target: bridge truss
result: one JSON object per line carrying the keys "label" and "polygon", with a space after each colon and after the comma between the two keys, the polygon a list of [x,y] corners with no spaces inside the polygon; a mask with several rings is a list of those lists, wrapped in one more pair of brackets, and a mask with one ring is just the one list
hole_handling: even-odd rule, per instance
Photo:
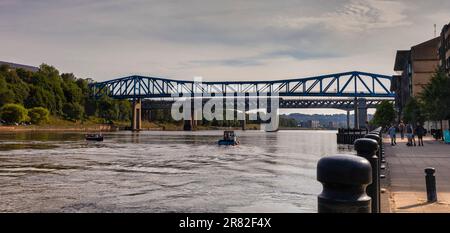
{"label": "bridge truss", "polygon": [[309,96],[310,97],[355,97],[394,98],[395,94],[390,89],[391,76],[356,71],[303,78],[271,81],[235,81],[213,82],[203,82],[176,80],[153,77],[140,76],[136,75],[90,84],[93,94],[96,98],[106,95],[118,99],[130,99],[161,98],[183,96],[206,96],[229,95],[275,95],[283,97]]}

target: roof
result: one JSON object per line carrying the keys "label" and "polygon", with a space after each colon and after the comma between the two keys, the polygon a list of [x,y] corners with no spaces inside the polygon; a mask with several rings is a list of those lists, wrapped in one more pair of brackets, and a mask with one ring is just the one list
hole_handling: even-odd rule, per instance
{"label": "roof", "polygon": [[438,52],[438,46],[440,41],[440,37],[437,37],[432,39],[411,47],[411,59],[414,60],[438,60],[438,55],[437,50]]}
{"label": "roof", "polygon": [[404,68],[406,63],[409,59],[410,54],[410,50],[398,50],[396,54],[395,62],[394,67],[394,71],[403,71]]}
{"label": "roof", "polygon": [[20,68],[28,71],[35,72],[39,71],[39,68],[37,67],[26,65],[14,63],[8,62],[0,61],[0,66],[3,65],[7,65],[12,68],[14,69],[18,69]]}

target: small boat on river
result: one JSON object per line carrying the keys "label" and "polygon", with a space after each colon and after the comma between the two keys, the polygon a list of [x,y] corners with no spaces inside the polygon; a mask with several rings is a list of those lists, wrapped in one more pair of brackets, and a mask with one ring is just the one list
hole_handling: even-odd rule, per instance
{"label": "small boat on river", "polygon": [[218,143],[220,145],[230,145],[234,146],[239,144],[239,140],[238,140],[236,135],[235,135],[234,131],[224,131],[223,139],[219,140]]}
{"label": "small boat on river", "polygon": [[99,134],[86,134],[85,137],[86,140],[89,141],[103,141],[104,137],[103,139],[103,135]]}

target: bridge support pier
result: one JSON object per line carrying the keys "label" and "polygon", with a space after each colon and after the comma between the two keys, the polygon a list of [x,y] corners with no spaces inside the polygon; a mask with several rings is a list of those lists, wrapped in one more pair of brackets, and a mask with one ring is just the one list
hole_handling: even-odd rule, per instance
{"label": "bridge support pier", "polygon": [[246,130],[246,121],[244,120],[240,120],[240,125],[242,130]]}
{"label": "bridge support pier", "polygon": [[359,97],[357,106],[358,108],[358,118],[359,128],[365,128],[368,126],[366,125],[367,119],[367,106],[366,99],[364,98],[360,98]]}
{"label": "bridge support pier", "polygon": [[191,131],[195,130],[196,125],[197,125],[195,109],[194,108],[194,102],[192,99],[191,103],[191,107],[190,111],[191,119],[187,120],[185,118],[184,123],[183,130],[186,131]]}
{"label": "bridge support pier", "polygon": [[142,125],[141,110],[142,110],[141,99],[134,99],[133,101],[133,105],[132,120],[131,127],[133,131],[137,131],[141,130]]}
{"label": "bridge support pier", "polygon": [[359,129],[358,112],[358,100],[356,96],[354,99],[354,127],[352,128],[356,129]]}
{"label": "bridge support pier", "polygon": [[347,110],[347,123],[346,121],[347,125],[347,129],[351,128],[350,127],[350,110]]}

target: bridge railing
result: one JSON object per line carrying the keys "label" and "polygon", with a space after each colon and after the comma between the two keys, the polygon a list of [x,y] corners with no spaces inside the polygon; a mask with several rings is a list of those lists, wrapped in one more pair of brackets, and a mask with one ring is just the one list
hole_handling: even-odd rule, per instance
{"label": "bridge railing", "polygon": [[356,140],[362,138],[368,133],[368,129],[367,128],[359,129],[352,129],[344,128],[340,128],[338,129],[337,138],[337,143],[340,144],[344,144],[353,145]]}

